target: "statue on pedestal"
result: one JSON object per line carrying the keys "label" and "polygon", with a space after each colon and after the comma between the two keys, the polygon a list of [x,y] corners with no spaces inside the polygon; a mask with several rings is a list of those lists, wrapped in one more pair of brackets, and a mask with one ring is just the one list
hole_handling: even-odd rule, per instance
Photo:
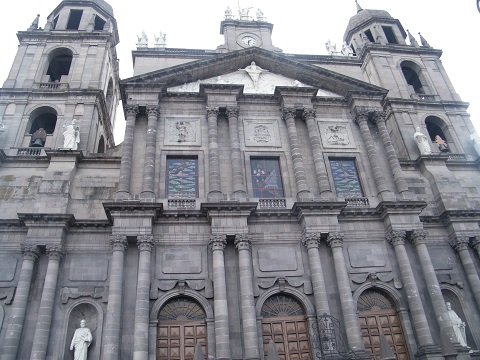
{"label": "statue on pedestal", "polygon": [[86,327],[86,322],[83,318],[80,322],[80,328],[76,329],[70,346],[70,350],[74,350],[74,360],[87,360],[88,351],[88,347],[89,347],[93,339],[90,329]]}
{"label": "statue on pedestal", "polygon": [[456,339],[462,346],[467,347],[466,338],[465,328],[466,328],[465,322],[462,321],[462,320],[451,307],[451,303],[450,302],[446,302],[447,311],[450,321],[451,324],[453,328]]}
{"label": "statue on pedestal", "polygon": [[76,150],[78,149],[78,145],[80,141],[80,129],[78,125],[76,125],[76,119],[73,119],[70,125],[63,125],[63,129],[64,141],[63,148],[66,149]]}
{"label": "statue on pedestal", "polygon": [[431,153],[431,149],[428,140],[427,136],[420,131],[420,127],[416,127],[416,131],[414,134],[414,138],[416,142],[421,155],[430,155]]}

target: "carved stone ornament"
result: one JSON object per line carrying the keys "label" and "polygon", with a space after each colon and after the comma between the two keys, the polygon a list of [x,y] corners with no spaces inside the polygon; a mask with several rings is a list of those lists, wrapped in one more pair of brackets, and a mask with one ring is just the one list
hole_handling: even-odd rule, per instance
{"label": "carved stone ornament", "polygon": [[137,105],[128,105],[125,107],[125,111],[126,117],[133,116],[135,116],[136,117],[139,112],[139,109]]}
{"label": "carved stone ornament", "polygon": [[115,251],[123,251],[126,249],[127,245],[127,239],[126,235],[115,234],[110,236],[110,241],[112,246],[112,250]]}
{"label": "carved stone ornament", "polygon": [[286,107],[288,108],[283,108],[283,116],[284,120],[290,119],[294,119],[296,114],[296,109],[294,108],[290,108]]}
{"label": "carved stone ornament", "polygon": [[453,249],[457,252],[459,252],[468,249],[469,245],[469,237],[467,236],[457,236],[449,242]]}
{"label": "carved stone ornament", "polygon": [[411,236],[411,240],[412,242],[415,246],[426,243],[427,231],[423,230],[414,230]]}
{"label": "carved stone ornament", "polygon": [[235,246],[236,246],[238,250],[250,250],[251,246],[251,242],[249,234],[237,234],[235,240]]}
{"label": "carved stone ornament", "polygon": [[212,235],[209,242],[209,246],[211,247],[212,251],[216,251],[218,250],[223,251],[226,245],[226,237],[225,235],[215,234],[217,235]]}
{"label": "carved stone ornament", "polygon": [[158,106],[147,106],[146,110],[148,118],[149,117],[153,117],[151,116],[158,118],[159,113],[159,109]]}
{"label": "carved stone ornament", "polygon": [[108,287],[83,286],[81,287],[63,287],[61,290],[61,300],[62,304],[66,304],[70,299],[77,299],[81,297],[89,297],[95,299],[102,299],[102,302],[107,302],[108,294]]}
{"label": "carved stone ornament", "polygon": [[368,108],[364,107],[358,107],[354,109],[355,121],[358,125],[361,122],[366,121],[368,120],[370,112]]}
{"label": "carved stone ornament", "polygon": [[258,125],[254,127],[254,135],[253,135],[255,143],[270,143],[272,137],[266,125]]}
{"label": "carved stone ornament", "polygon": [[303,115],[304,119],[315,119],[316,117],[316,110],[312,109],[304,109],[303,111]]}
{"label": "carved stone ornament", "polygon": [[137,236],[137,245],[140,251],[152,251],[153,245],[154,247],[154,242],[153,235],[149,234],[145,234],[147,235],[141,235]]}
{"label": "carved stone ornament", "polygon": [[333,145],[349,145],[350,143],[347,127],[346,125],[340,125],[334,124],[336,125],[331,125],[327,126],[326,131],[326,139],[328,144]]}
{"label": "carved stone ornament", "polygon": [[22,250],[24,260],[25,259],[31,260],[34,261],[38,258],[40,252],[38,246],[34,245],[23,245]]}
{"label": "carved stone ornament", "polygon": [[239,107],[232,106],[228,106],[226,110],[227,116],[228,118],[232,118],[233,117],[238,118],[239,114]]}
{"label": "carved stone ornament", "polygon": [[216,107],[207,106],[206,108],[207,116],[209,117],[213,116],[217,117],[219,113],[219,109],[220,108]]}
{"label": "carved stone ornament", "polygon": [[337,247],[341,247],[343,246],[343,242],[344,236],[342,233],[338,232],[332,232],[328,234],[327,241],[328,246],[332,247],[330,248]]}
{"label": "carved stone ornament", "polygon": [[60,245],[47,245],[47,252],[49,259],[58,260],[58,261],[62,258],[63,254],[63,247]]}
{"label": "carved stone ornament", "polygon": [[386,119],[386,112],[377,110],[373,112],[373,120],[376,124],[377,123],[381,121],[381,122],[385,123]]}
{"label": "carved stone ornament", "polygon": [[400,245],[404,245],[405,243],[406,235],[406,231],[398,230],[391,230],[386,236],[387,241],[392,245],[395,246]]}
{"label": "carved stone ornament", "polygon": [[302,245],[304,245],[307,249],[314,248],[318,248],[321,236],[321,234],[319,233],[304,233],[302,237]]}

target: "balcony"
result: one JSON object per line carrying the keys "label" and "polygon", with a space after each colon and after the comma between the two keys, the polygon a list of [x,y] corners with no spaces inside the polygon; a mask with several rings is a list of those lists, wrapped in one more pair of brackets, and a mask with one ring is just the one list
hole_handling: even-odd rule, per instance
{"label": "balcony", "polygon": [[281,209],[286,208],[286,199],[284,198],[279,198],[273,199],[267,198],[269,199],[259,199],[258,205],[259,204],[259,209]]}
{"label": "balcony", "polygon": [[59,90],[65,90],[69,89],[69,85],[68,83],[54,82],[39,82],[41,83],[36,83],[36,88],[43,90],[50,90],[54,91]]}
{"label": "balcony", "polygon": [[347,203],[347,207],[369,207],[369,202],[368,198],[364,197],[348,197],[350,198],[345,198],[345,200]]}
{"label": "balcony", "polygon": [[195,210],[196,206],[196,200],[194,199],[168,199],[168,208],[170,209],[185,210]]}
{"label": "balcony", "polygon": [[17,151],[17,156],[30,156],[34,157],[39,156],[42,154],[42,149],[45,149],[42,147],[25,147],[23,148],[18,148]]}

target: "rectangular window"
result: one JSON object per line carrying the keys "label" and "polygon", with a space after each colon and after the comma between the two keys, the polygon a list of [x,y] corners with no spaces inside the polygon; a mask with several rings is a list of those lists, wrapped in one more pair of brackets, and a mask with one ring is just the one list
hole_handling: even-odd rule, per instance
{"label": "rectangular window", "polygon": [[83,12],[83,10],[70,10],[70,13],[67,25],[67,30],[78,30],[82,16]]}
{"label": "rectangular window", "polygon": [[329,159],[330,165],[335,186],[337,197],[363,197],[363,193],[357,172],[355,161],[354,159]]}
{"label": "rectangular window", "polygon": [[393,44],[397,44],[398,42],[396,38],[392,27],[388,26],[382,26],[382,28],[387,39],[388,43]]}
{"label": "rectangular window", "polygon": [[107,22],[100,17],[96,15],[95,17],[94,30],[99,31],[104,30],[104,27],[106,23]]}
{"label": "rectangular window", "polygon": [[175,199],[198,198],[198,163],[197,158],[179,157],[167,157],[167,197],[171,199]]}
{"label": "rectangular window", "polygon": [[53,29],[56,29],[57,24],[59,17],[60,16],[56,16],[53,21]]}
{"label": "rectangular window", "polygon": [[254,197],[261,198],[284,198],[284,193],[281,176],[279,158],[251,158],[251,174]]}
{"label": "rectangular window", "polygon": [[372,34],[370,30],[366,30],[365,33],[365,34],[370,42],[374,43],[375,41]]}

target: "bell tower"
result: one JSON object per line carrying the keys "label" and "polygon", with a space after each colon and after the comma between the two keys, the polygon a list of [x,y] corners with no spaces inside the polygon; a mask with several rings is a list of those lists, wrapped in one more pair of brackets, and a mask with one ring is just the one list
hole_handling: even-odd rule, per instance
{"label": "bell tower", "polygon": [[[37,16],[27,30],[18,32],[19,47],[8,77],[0,90],[0,123],[3,130],[0,134],[0,143],[7,154],[17,155],[15,151],[40,154],[42,149],[59,149],[66,148],[82,150],[87,153],[103,152],[109,147],[114,146],[113,131],[115,115],[119,99],[119,73],[117,56],[115,47],[119,41],[117,26],[112,7],[103,0],[63,0],[49,15],[43,28],[39,24],[39,16]],[[66,145],[63,132],[74,126],[76,133],[75,145]]]}

